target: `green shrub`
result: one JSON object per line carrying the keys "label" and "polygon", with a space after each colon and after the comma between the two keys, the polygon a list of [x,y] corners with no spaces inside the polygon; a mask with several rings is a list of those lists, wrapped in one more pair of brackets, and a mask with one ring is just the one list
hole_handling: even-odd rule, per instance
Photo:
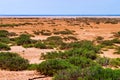
{"label": "green shrub", "polygon": [[7,37],[0,37],[0,42],[6,43],[10,43],[10,39]]}
{"label": "green shrub", "polygon": [[46,44],[51,45],[55,47],[58,47],[63,44],[62,38],[59,36],[50,36],[52,37],[48,37],[45,41]]}
{"label": "green shrub", "polygon": [[111,59],[110,62],[110,66],[115,67],[120,67],[120,58],[115,58],[117,59]]}
{"label": "green shrub", "polygon": [[37,70],[38,64],[29,64],[28,68],[26,69],[31,70]]}
{"label": "green shrub", "polygon": [[100,57],[96,59],[96,62],[100,64],[101,66],[105,66],[109,65],[110,59],[105,57],[102,58]]}
{"label": "green shrub", "polygon": [[47,49],[47,47],[44,43],[40,42],[37,43],[33,46],[36,48],[44,49]]}
{"label": "green shrub", "polygon": [[42,32],[38,30],[37,31],[33,31],[33,33],[36,35],[38,35]]}
{"label": "green shrub", "polygon": [[91,50],[93,50],[97,53],[100,49],[100,47],[95,45],[94,45],[92,41],[83,40],[81,41],[73,42],[66,44],[62,45],[61,48],[62,49],[66,49],[77,48],[81,48]]}
{"label": "green shrub", "polygon": [[113,43],[118,43],[119,45],[120,41],[118,38],[116,38],[111,40]]}
{"label": "green shrub", "polygon": [[85,69],[83,74],[85,75],[83,78],[83,80],[118,80],[120,77],[120,76],[117,75],[120,75],[120,71],[119,74],[118,72],[116,76],[115,73],[114,75],[115,71],[111,69],[103,69],[102,67],[96,66],[95,66]]}
{"label": "green shrub", "polygon": [[41,59],[52,59],[61,58],[62,53],[64,56],[64,53],[60,51],[59,52],[55,51],[53,52],[47,52],[45,55],[44,52],[41,56]]}
{"label": "green shrub", "polygon": [[56,52],[49,52],[45,54],[44,54],[40,57],[43,59],[54,59],[58,58],[65,59],[70,58],[68,57],[80,56],[92,59],[95,59],[97,56],[95,51],[91,49],[91,50],[84,48],[74,48],[76,49],[67,50],[69,51],[59,52],[54,51]]}
{"label": "green shrub", "polygon": [[[78,68],[77,69],[71,68],[73,69],[68,69],[59,71],[58,73],[54,75],[53,80],[78,80],[78,79],[81,75],[82,70]],[[83,80],[83,79],[82,78],[82,80]]]}
{"label": "green shrub", "polygon": [[29,48],[34,47],[34,44],[24,44],[23,47],[25,48]]}
{"label": "green shrub", "polygon": [[101,44],[105,46],[112,46],[113,45],[113,41],[109,40],[106,40],[101,43]]}
{"label": "green shrub", "polygon": [[1,52],[0,55],[0,68],[2,69],[14,71],[24,70],[27,69],[29,63],[28,60],[25,59],[20,57],[18,54],[7,52]]}
{"label": "green shrub", "polygon": [[19,35],[14,32],[9,32],[9,36],[17,36]]}
{"label": "green shrub", "polygon": [[26,34],[22,34],[17,38],[16,39],[16,43],[19,45],[29,44],[33,43],[33,40],[30,39],[30,35]]}
{"label": "green shrub", "polygon": [[58,73],[54,76],[53,80],[119,80],[120,78],[119,74],[120,76],[120,70],[114,70],[107,68],[108,69],[103,69],[102,67],[95,65],[97,66],[92,66],[88,68],[84,69],[78,69],[80,68],[74,69],[63,70]]}
{"label": "green shrub", "polygon": [[48,30],[43,30],[40,32],[41,34],[42,35],[50,36],[52,33]]}
{"label": "green shrub", "polygon": [[52,59],[54,60],[47,60],[39,64],[37,70],[39,72],[42,74],[51,76],[57,73],[58,71],[70,68],[75,67],[73,65],[68,62],[64,61],[66,60],[56,59]]}
{"label": "green shrub", "polygon": [[9,34],[9,32],[5,30],[0,30],[0,37],[7,37]]}
{"label": "green shrub", "polygon": [[0,50],[10,50],[10,48],[7,44],[3,43],[0,42]]}
{"label": "green shrub", "polygon": [[76,66],[78,66],[82,68],[88,67],[95,64],[92,60],[85,57],[69,57],[71,58],[67,59],[68,62]]}
{"label": "green shrub", "polygon": [[77,41],[78,39],[76,37],[72,36],[68,36],[63,38],[65,40],[72,40]]}
{"label": "green shrub", "polygon": [[117,51],[113,53],[115,54],[120,54],[120,47],[117,47],[116,50]]}
{"label": "green shrub", "polygon": [[73,32],[67,29],[66,29],[62,31],[55,31],[54,34],[58,35],[59,34],[68,35],[69,34],[73,34]]}

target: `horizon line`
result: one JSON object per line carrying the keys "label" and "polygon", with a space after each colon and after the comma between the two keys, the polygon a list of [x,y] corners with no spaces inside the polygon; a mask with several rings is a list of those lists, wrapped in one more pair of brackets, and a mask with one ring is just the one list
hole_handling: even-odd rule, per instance
{"label": "horizon line", "polygon": [[0,14],[0,16],[120,16],[120,14]]}

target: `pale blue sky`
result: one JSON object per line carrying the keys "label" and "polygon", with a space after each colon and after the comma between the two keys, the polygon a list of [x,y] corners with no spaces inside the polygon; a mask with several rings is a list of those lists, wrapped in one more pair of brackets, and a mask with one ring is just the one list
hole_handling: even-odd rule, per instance
{"label": "pale blue sky", "polygon": [[54,14],[52,15],[57,14],[120,14],[120,0],[1,0],[0,3],[0,14],[30,14],[28,15],[35,14]]}

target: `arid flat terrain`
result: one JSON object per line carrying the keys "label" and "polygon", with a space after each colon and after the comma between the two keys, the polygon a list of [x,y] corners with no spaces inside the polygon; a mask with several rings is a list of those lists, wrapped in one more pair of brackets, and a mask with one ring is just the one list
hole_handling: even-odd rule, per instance
{"label": "arid flat terrain", "polygon": [[[97,37],[100,36],[104,38],[104,40],[110,40],[116,37],[113,34],[120,31],[120,18],[0,18],[0,30],[6,30],[9,32],[13,32],[17,34],[16,36],[12,36],[12,38],[17,37],[21,34],[28,34],[32,35],[31,39],[36,40],[46,40],[48,37],[53,36],[59,36],[63,38],[67,37],[68,36],[73,36],[79,40],[89,40],[93,41],[96,40]],[[18,53],[20,56],[26,59],[31,63],[29,64],[36,64],[40,63],[45,60],[40,60],[40,57],[42,53],[50,52],[60,50],[56,48],[48,49],[39,49],[34,47],[28,48],[24,48],[23,46],[15,45],[11,45],[11,50],[7,50],[10,52]],[[0,80],[28,80],[36,77],[40,77],[43,75],[41,75],[34,70],[28,71],[30,70],[20,71],[10,71],[0,70]],[[114,54],[115,50],[113,49],[104,49],[103,48],[102,53],[104,53],[99,55],[103,57],[114,58],[120,58],[120,54]],[[72,34],[59,34],[56,32],[64,31],[66,31],[65,30],[70,32],[71,30]],[[51,80],[50,76],[45,78],[33,79],[36,80]],[[47,33],[45,34],[39,34],[39,31],[43,31],[41,30],[45,31],[42,33]],[[67,40],[68,43],[75,40]],[[5,51],[0,51],[3,52],[7,52]],[[120,46],[120,45],[116,45],[119,46]],[[10,45],[9,43],[8,45]]]}

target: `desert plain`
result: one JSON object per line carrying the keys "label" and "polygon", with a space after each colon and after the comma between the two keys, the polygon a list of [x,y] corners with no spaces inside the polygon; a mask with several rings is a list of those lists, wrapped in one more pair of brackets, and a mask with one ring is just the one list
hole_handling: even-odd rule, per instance
{"label": "desert plain", "polygon": [[[73,42],[77,41],[86,40],[94,41],[95,44],[98,44],[99,42],[98,37],[103,39],[101,40],[111,40],[115,38],[119,39],[120,37],[120,33],[118,34],[117,34],[120,30],[120,18],[86,18],[88,17],[80,18],[49,18],[45,17],[47,18],[0,18],[0,30],[5,30],[11,33],[15,33],[17,35],[11,36],[9,36],[9,38],[13,38],[17,37],[22,34],[28,34],[32,36],[30,38],[33,40],[39,41],[43,41],[52,36],[60,36],[66,44],[67,43]],[[54,51],[57,51],[62,50],[57,47],[51,48],[43,49],[32,47],[27,47],[27,48],[21,45],[18,45],[9,43],[10,47],[12,49],[8,50],[7,51],[8,52],[13,52],[18,54],[22,57],[28,60],[30,64],[39,64],[44,61],[45,61],[44,59],[40,59],[41,55],[41,54]],[[52,77],[46,77],[35,79],[33,79],[33,78],[45,76],[35,71],[37,70],[28,70],[16,71],[2,70],[1,68],[0,73],[0,80],[31,80],[52,80]],[[97,54],[102,57],[113,58],[120,58],[120,54],[114,54],[115,51],[116,53],[116,49],[108,47],[105,47],[101,49],[101,54]],[[120,43],[116,43],[115,46],[120,47]],[[0,52],[7,52],[5,51],[7,50],[1,50]],[[70,38],[70,36],[73,38],[67,39],[69,35]],[[69,33],[65,33],[65,31],[71,32]],[[110,67],[114,69],[116,67]],[[120,66],[119,67],[116,68],[119,68]],[[117,35],[119,36],[116,36]]]}

